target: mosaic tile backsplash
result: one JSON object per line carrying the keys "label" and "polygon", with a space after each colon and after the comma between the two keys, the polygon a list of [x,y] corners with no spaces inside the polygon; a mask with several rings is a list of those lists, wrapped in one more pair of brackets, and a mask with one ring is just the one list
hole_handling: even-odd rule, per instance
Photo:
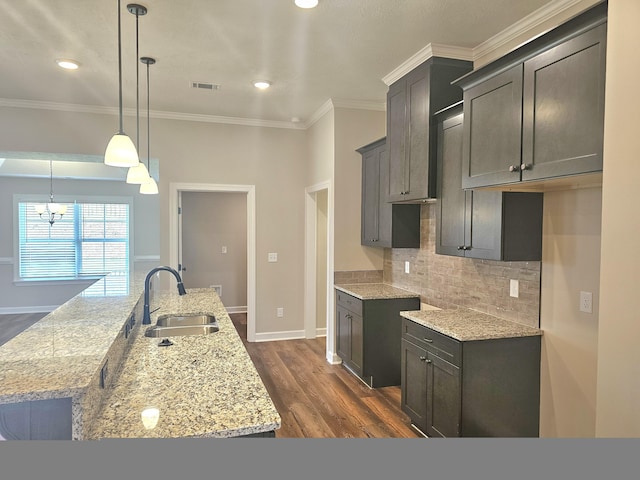
{"label": "mosaic tile backsplash", "polygon": [[[471,259],[435,254],[436,203],[428,203],[421,206],[421,247],[417,249],[385,249],[384,259],[383,282],[420,294],[422,302],[442,308],[470,308],[502,318],[533,327],[539,327],[541,262],[505,262]],[[519,283],[519,298],[509,296],[510,279],[517,279]],[[410,261],[410,274],[404,273],[405,261]]]}

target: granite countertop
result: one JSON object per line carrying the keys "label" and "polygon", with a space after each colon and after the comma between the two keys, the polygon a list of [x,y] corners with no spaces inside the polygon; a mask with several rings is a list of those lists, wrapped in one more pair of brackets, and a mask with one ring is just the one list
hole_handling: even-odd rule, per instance
{"label": "granite countertop", "polygon": [[[172,347],[156,347],[160,339],[144,337],[141,324],[145,273],[135,272],[124,282],[117,278],[118,289],[109,290],[110,276],[106,277],[71,299],[0,347],[0,404],[16,403],[59,398],[71,398],[72,440],[114,436],[230,436],[269,431],[279,428],[280,419],[226,311],[214,289],[188,290],[187,295],[180,296],[175,292],[152,292],[151,308],[163,307],[152,315],[152,322],[159,313],[185,313],[200,309],[215,312],[221,331],[207,336],[179,337]],[[158,427],[153,432],[137,430],[133,415],[140,419],[140,411],[124,413],[125,408],[140,404],[135,400],[143,397],[165,406]],[[100,388],[100,371],[108,363],[107,390]],[[133,313],[136,317],[132,332],[126,336],[128,320]],[[171,419],[172,411],[184,416],[170,426],[165,423]],[[114,377],[124,363],[122,374]],[[198,429],[193,423],[201,423],[203,427]],[[175,372],[180,372],[180,376],[174,380]],[[105,288],[96,289],[98,283]],[[117,418],[108,416],[117,413]]]}
{"label": "granite countertop", "polygon": [[459,308],[461,309],[406,311],[400,312],[401,316],[460,341],[484,340],[543,335],[542,330],[503,319],[471,309]]}
{"label": "granite countertop", "polygon": [[[173,293],[157,293],[151,308],[161,307],[152,314],[151,323],[155,323],[157,316],[166,313],[214,313],[221,330],[205,335],[169,337],[174,344],[165,348],[157,345],[163,338],[144,337],[145,324],[140,327],[117,377],[107,391],[102,408],[92,426],[90,438],[156,437],[160,438],[183,437],[230,437],[270,431],[280,428],[281,419],[232,322],[214,289],[193,289],[183,296]],[[159,419],[156,428],[144,429],[141,418],[142,411],[151,406],[159,409]]]}
{"label": "granite countertop", "polygon": [[361,283],[359,284],[346,284],[334,285],[335,289],[339,290],[362,300],[383,299],[412,298],[420,297],[420,295],[415,293],[386,284],[382,283]]}

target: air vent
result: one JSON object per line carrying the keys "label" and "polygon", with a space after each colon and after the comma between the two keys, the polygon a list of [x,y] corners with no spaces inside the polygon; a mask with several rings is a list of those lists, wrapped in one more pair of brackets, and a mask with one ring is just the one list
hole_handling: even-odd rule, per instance
{"label": "air vent", "polygon": [[191,82],[191,87],[193,88],[207,90],[211,91],[220,89],[220,85],[218,84],[209,83],[203,82]]}

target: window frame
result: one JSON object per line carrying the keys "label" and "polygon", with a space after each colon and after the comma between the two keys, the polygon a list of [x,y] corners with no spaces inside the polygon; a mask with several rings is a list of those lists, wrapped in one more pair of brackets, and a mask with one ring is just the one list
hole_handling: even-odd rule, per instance
{"label": "window frame", "polygon": [[[44,278],[29,279],[20,277],[20,260],[19,255],[20,243],[19,220],[19,203],[23,202],[46,203],[50,201],[49,196],[40,194],[13,194],[13,262],[14,266],[13,281],[14,285],[68,285],[91,282],[92,283],[104,277],[102,274],[59,278]],[[129,208],[128,237],[128,265],[129,273],[133,272],[134,262],[134,197],[129,196],[81,195],[56,195],[54,200],[58,203],[128,204]]]}

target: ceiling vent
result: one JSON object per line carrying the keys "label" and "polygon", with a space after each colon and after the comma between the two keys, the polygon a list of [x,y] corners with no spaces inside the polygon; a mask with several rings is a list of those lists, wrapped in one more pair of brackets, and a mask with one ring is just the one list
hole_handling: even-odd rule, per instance
{"label": "ceiling vent", "polygon": [[212,91],[220,89],[220,85],[218,84],[209,83],[203,82],[198,82],[192,81],[191,83],[191,87],[196,89],[200,89]]}

